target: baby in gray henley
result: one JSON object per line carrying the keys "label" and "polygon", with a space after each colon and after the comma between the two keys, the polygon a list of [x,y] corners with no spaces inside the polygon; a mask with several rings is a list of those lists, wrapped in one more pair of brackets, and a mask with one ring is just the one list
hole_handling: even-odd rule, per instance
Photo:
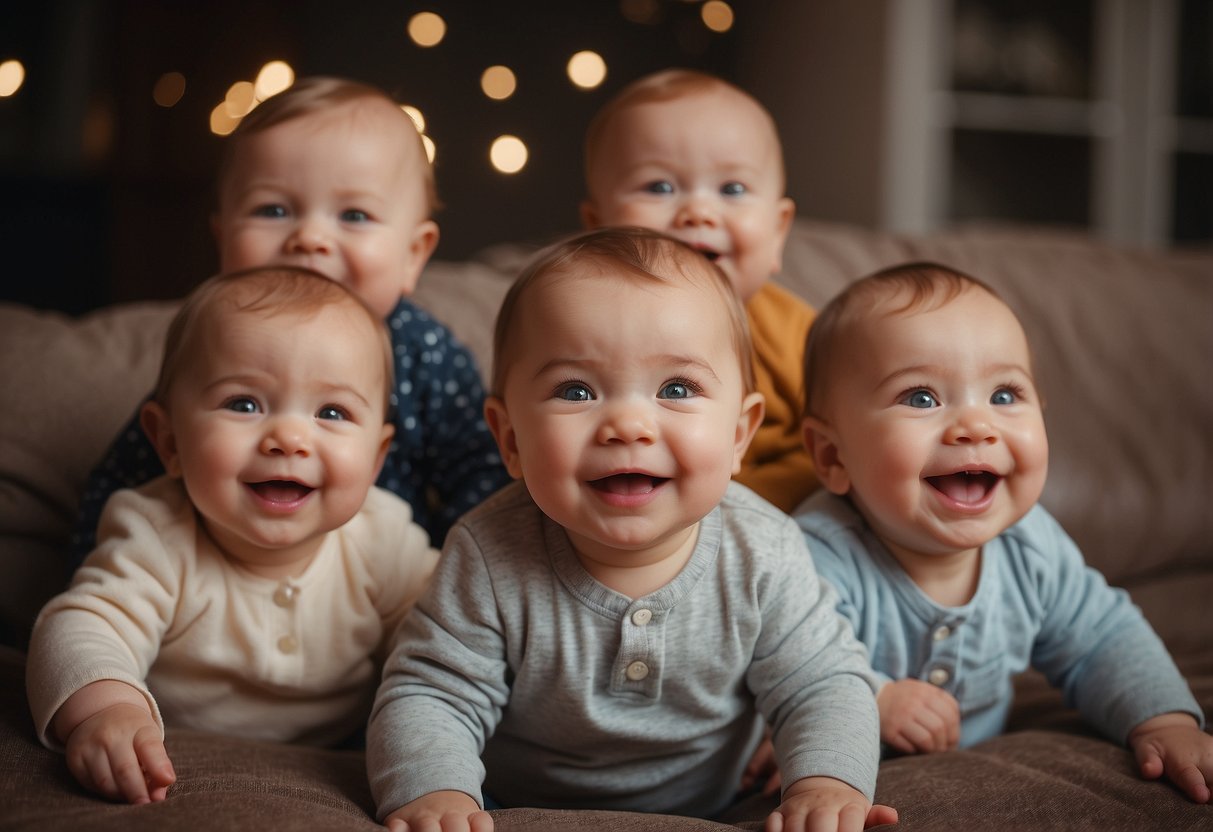
{"label": "baby in gray henley", "polygon": [[496,323],[494,369],[485,414],[514,483],[463,517],[449,535],[430,590],[398,632],[368,728],[368,768],[380,819],[393,829],[492,829],[491,805],[610,809],[711,816],[733,802],[746,762],[769,725],[784,786],[781,804],[767,821],[770,829],[803,830],[812,811],[843,831],[897,820],[893,808],[872,804],[879,756],[878,717],[866,653],[836,609],[837,595],[812,572],[800,529],[784,514],[731,479],[763,417],[763,397],[754,391],[744,310],[724,274],[695,250],[656,231],[606,228],[566,239],[538,254],[507,294]]}

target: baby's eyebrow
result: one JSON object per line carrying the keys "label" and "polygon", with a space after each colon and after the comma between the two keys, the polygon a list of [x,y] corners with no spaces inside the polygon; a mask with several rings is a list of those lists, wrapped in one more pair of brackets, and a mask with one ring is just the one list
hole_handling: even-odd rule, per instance
{"label": "baby's eyebrow", "polygon": [[[952,368],[946,365],[921,364],[897,369],[880,379],[877,386],[882,387],[906,377],[934,377],[945,376],[951,373]],[[982,370],[983,376],[994,377],[1012,375],[1021,375],[1031,380],[1033,376],[1029,369],[1021,364],[1013,362],[1004,362],[985,366]]]}
{"label": "baby's eyebrow", "polygon": [[[679,370],[696,370],[717,382],[721,380],[709,361],[693,355],[677,354],[663,354],[649,357],[648,363],[658,366],[673,368]],[[589,358],[567,357],[557,357],[546,362],[538,368],[534,375],[537,379],[545,374],[559,369],[584,370],[609,366],[610,362]]]}

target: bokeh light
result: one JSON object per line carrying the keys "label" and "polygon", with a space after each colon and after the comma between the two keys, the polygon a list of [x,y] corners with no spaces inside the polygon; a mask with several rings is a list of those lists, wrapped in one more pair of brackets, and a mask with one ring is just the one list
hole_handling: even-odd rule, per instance
{"label": "bokeh light", "polygon": [[163,108],[170,108],[176,105],[183,97],[186,87],[186,79],[182,73],[174,71],[162,74],[153,87],[152,96],[155,103]]}
{"label": "bokeh light", "polygon": [[295,82],[295,74],[293,69],[286,61],[276,60],[267,63],[260,69],[254,83],[254,97],[257,102],[262,101],[290,87]]}
{"label": "bokeh light", "polygon": [[622,15],[629,21],[644,24],[653,24],[657,22],[660,16],[660,10],[657,0],[621,0],[620,6]]}
{"label": "bokeh light", "polygon": [[528,158],[528,149],[524,142],[516,136],[508,135],[502,135],[493,141],[490,151],[490,160],[494,168],[503,173],[511,174],[519,172],[526,165]]}
{"label": "bokeh light", "polygon": [[586,50],[578,52],[571,57],[567,65],[567,74],[571,81],[580,88],[587,89],[597,88],[605,79],[607,70],[605,60],[595,52]]}
{"label": "bokeh light", "polygon": [[253,83],[246,81],[238,81],[230,86],[225,96],[224,104],[229,116],[238,122],[253,109],[256,103]]}
{"label": "bokeh light", "polygon": [[517,83],[515,74],[508,67],[501,65],[495,65],[486,69],[481,77],[481,88],[486,96],[495,100],[503,100],[508,98],[516,91]]}
{"label": "bokeh light", "polygon": [[402,111],[413,121],[414,125],[419,133],[424,133],[426,126],[426,120],[422,112],[415,106],[405,104],[400,106]]}
{"label": "bokeh light", "polygon": [[731,6],[722,0],[708,0],[701,8],[701,18],[707,28],[719,33],[727,32],[732,28],[734,21],[734,12]]}
{"label": "bokeh light", "polygon": [[230,115],[226,101],[219,103],[211,112],[209,121],[211,131],[216,135],[225,136],[231,133],[239,123],[240,119]]}
{"label": "bokeh light", "polygon": [[409,37],[418,45],[424,47],[432,47],[441,42],[445,36],[446,30],[446,24],[443,18],[432,12],[421,12],[412,16],[408,23],[407,29]]}
{"label": "bokeh light", "polygon": [[433,140],[427,135],[422,134],[421,139],[427,159],[431,165],[434,163],[436,156],[436,146]]}
{"label": "bokeh light", "polygon": [[9,59],[0,63],[0,97],[9,97],[15,94],[22,86],[25,78],[25,68],[19,60]]}

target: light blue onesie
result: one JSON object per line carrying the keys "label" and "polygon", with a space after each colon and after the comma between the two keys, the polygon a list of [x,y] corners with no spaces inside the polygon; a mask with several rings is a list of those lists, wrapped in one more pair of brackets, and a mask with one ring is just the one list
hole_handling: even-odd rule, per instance
{"label": "light blue onesie", "polygon": [[1012,675],[1030,666],[1039,670],[1064,693],[1065,700],[1106,736],[1122,744],[1135,726],[1155,715],[1175,711],[1189,712],[1204,724],[1201,710],[1158,636],[1123,590],[1109,587],[1101,574],[1085,565],[1079,549],[1047,511],[1037,504],[1022,520],[983,547],[980,580],[973,598],[962,607],[944,607],[931,600],[913,583],[847,499],[822,490],[805,501],[795,512],[819,574],[833,584],[840,595],[840,608],[870,652],[873,666],[882,680],[913,678],[935,683],[958,699],[962,716],[961,746],[969,746],[1001,733],[1012,702]]}

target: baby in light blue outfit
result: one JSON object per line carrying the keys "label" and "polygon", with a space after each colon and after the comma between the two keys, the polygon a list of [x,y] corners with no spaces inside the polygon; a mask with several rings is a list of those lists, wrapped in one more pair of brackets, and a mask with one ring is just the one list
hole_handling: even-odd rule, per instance
{"label": "baby in light blue outfit", "polygon": [[840,609],[851,621],[883,683],[878,693],[882,742],[897,752],[920,753],[971,745],[1001,732],[1012,700],[1011,676],[1029,666],[1039,669],[1106,737],[1132,746],[1144,778],[1167,777],[1195,802],[1208,803],[1213,772],[1213,738],[1203,732],[1204,715],[1158,637],[1123,590],[1110,588],[1039,502],[1049,464],[1046,432],[1026,337],[1013,312],[992,290],[972,278],[939,264],[917,263],[888,269],[855,283],[823,310],[810,333],[806,354],[804,439],[825,488],[796,509],[817,569],[840,593]]}

